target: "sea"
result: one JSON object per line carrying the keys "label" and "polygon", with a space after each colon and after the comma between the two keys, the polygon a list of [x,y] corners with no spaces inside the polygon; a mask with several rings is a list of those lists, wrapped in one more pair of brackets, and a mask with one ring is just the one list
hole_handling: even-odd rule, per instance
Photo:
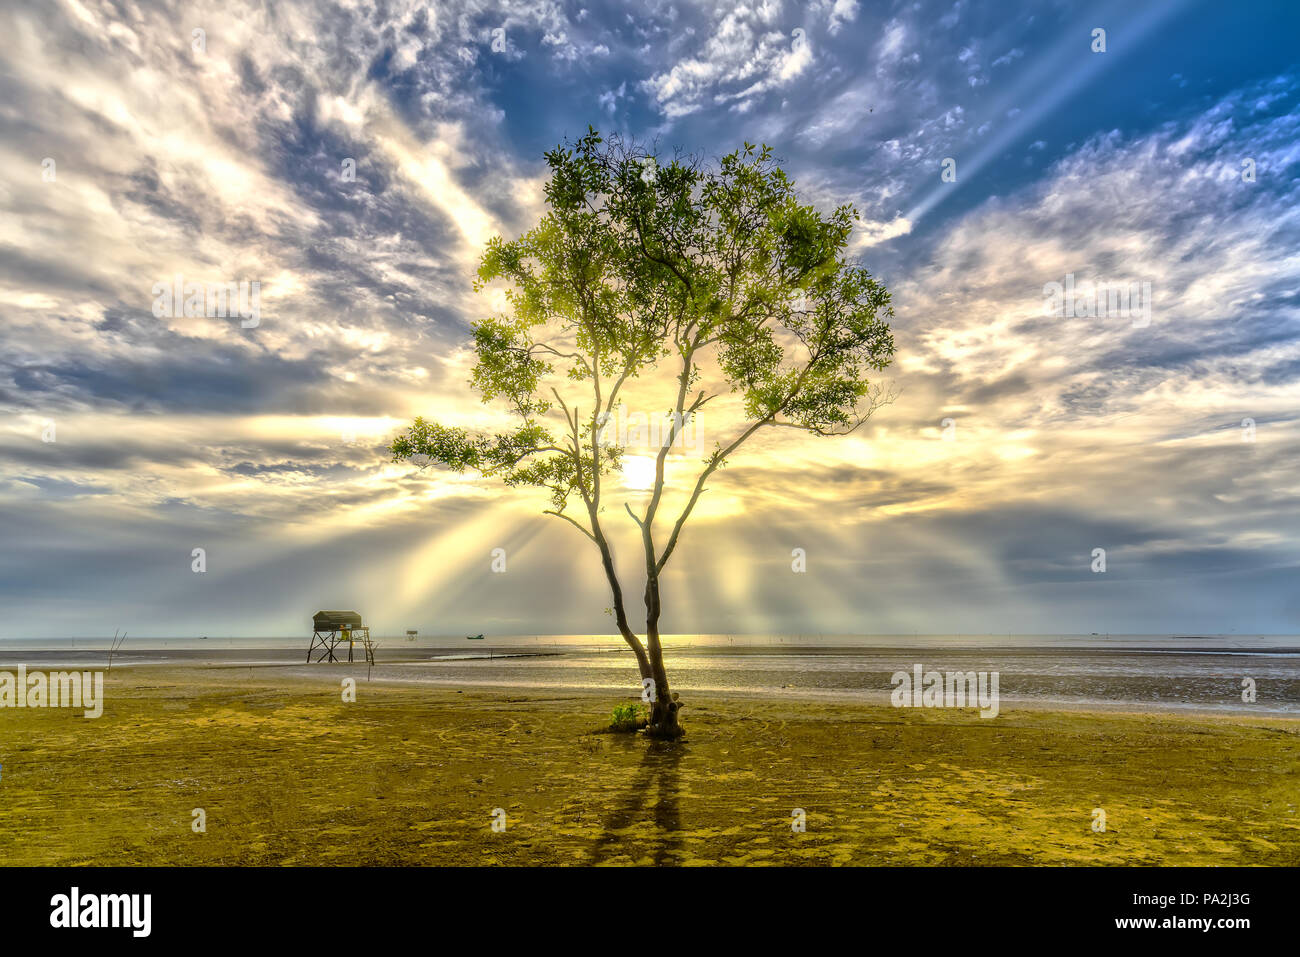
{"label": "sea", "polygon": [[[1016,705],[1138,711],[1192,711],[1300,715],[1300,635],[750,635],[665,635],[665,662],[672,688],[688,704],[692,692],[885,704],[894,688],[893,675],[921,666],[924,671],[998,672],[1002,710]],[[230,669],[264,677],[270,672],[318,677],[324,669],[366,669],[369,680],[460,687],[601,691],[632,696],[642,686],[630,651],[618,636],[487,635],[478,640],[462,635],[375,635],[375,665],[368,667],[359,641],[352,666],[346,664],[347,645],[340,646],[344,663],[306,663],[310,635],[287,637],[127,637],[113,656],[113,668],[193,667]],[[58,638],[0,638],[0,671],[24,664],[30,669],[102,668],[107,665],[112,636]]]}

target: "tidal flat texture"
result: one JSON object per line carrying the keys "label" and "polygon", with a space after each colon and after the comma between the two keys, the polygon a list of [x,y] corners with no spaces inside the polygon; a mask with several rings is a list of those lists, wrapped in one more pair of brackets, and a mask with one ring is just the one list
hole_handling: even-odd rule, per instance
{"label": "tidal flat texture", "polygon": [[[0,860],[7,864],[440,865],[738,864],[899,865],[942,864],[1300,865],[1300,721],[1292,718],[1016,709],[982,720],[974,710],[922,710],[742,696],[683,696],[687,738],[671,746],[605,730],[617,695],[418,687],[366,679],[364,667],[331,666],[317,679],[265,678],[237,668],[115,669],[108,676],[104,715],[94,721],[60,708],[0,711]],[[356,677],[356,702],[343,702],[339,682]],[[1105,812],[1105,831],[1094,830],[1097,808]],[[207,831],[193,830],[199,808]]]}

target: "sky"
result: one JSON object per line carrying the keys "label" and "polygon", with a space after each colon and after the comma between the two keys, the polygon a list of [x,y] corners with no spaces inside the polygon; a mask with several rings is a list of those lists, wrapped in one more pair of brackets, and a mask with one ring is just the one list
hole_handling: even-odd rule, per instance
{"label": "sky", "polygon": [[[865,0],[317,2],[17,0],[0,13],[0,637],[308,634],[316,609],[355,608],[381,633],[610,634],[609,597],[592,544],[542,511],[545,494],[502,488],[484,477],[392,463],[386,446],[415,415],[488,429],[507,420],[468,388],[470,323],[500,308],[500,290],[473,291],[474,266],[489,238],[522,234],[544,213],[545,150],[594,128],[714,158],[750,141],[770,145],[807,201],[824,210],[852,202],[862,216],[849,251],[892,292],[897,356],[884,378],[899,396],[847,438],[762,433],[713,480],[665,575],[663,631],[679,633],[1300,633],[1300,8],[1291,2],[869,2]],[[260,283],[246,314],[190,315],[159,300],[177,279],[186,284]],[[626,589],[638,597],[636,527],[609,517]],[[1052,285],[1130,293],[1098,310],[1058,307]],[[723,409],[697,426],[707,448],[742,423]],[[645,498],[635,462],[615,492],[633,504]],[[669,459],[669,485],[699,464],[689,449]]]}

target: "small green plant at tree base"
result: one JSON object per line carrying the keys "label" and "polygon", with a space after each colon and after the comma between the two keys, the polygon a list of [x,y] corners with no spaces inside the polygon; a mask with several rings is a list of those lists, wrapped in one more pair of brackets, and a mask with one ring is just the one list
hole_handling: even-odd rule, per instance
{"label": "small green plant at tree base", "polygon": [[641,706],[634,704],[619,704],[613,709],[610,730],[618,732],[634,732],[646,723],[644,710]]}

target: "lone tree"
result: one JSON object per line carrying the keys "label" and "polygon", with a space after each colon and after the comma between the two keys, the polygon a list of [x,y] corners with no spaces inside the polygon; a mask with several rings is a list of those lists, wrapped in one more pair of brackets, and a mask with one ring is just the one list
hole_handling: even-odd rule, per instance
{"label": "lone tree", "polygon": [[[757,431],[772,425],[826,436],[850,433],[890,396],[865,376],[888,367],[894,351],[889,293],[866,270],[846,260],[846,248],[857,214],[848,204],[827,215],[797,201],[794,185],[766,148],[748,144],[713,164],[677,153],[665,166],[643,145],[589,133],[544,155],[552,173],[544,191],[548,210],[536,227],[515,240],[491,239],[482,257],[475,289],[504,280],[507,313],[473,323],[475,362],[470,383],[486,401],[502,401],[518,424],[512,431],[489,435],[418,418],[391,446],[393,460],[477,470],[510,486],[535,486],[551,491],[548,513],[574,526],[596,546],[611,591],[617,628],[633,653],[652,702],[647,732],[661,737],[680,737],[679,697],[669,689],[659,629],[662,608],[661,577],[710,478]],[[610,441],[607,425],[624,388],[632,378],[665,382],[665,423],[643,512],[623,503],[639,530],[644,559],[644,644],[630,623],[605,524],[603,476],[622,470],[624,448]],[[705,457],[671,526],[657,527],[665,483],[665,461],[675,441],[711,401],[728,393],[743,410],[743,421]]]}

